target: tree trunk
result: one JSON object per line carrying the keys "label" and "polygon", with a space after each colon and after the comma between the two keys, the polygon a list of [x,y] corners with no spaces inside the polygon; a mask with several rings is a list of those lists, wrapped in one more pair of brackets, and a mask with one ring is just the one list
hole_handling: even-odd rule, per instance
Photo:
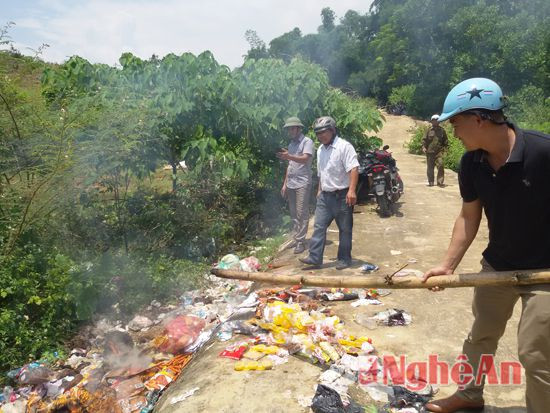
{"label": "tree trunk", "polygon": [[175,163],[171,163],[172,169],[172,190],[175,194],[177,187],[177,164]]}

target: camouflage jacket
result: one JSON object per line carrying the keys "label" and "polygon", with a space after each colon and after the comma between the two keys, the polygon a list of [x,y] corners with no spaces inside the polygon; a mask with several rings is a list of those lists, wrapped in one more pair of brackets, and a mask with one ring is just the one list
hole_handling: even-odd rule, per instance
{"label": "camouflage jacket", "polygon": [[448,145],[448,139],[445,130],[440,126],[435,127],[431,126],[426,133],[422,141],[422,147],[426,149],[426,153],[438,153],[444,150]]}

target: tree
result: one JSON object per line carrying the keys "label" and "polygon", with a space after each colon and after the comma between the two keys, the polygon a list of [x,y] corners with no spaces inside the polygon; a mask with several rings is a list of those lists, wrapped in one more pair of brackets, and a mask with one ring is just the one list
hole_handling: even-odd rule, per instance
{"label": "tree", "polygon": [[250,58],[254,59],[267,58],[268,55],[265,42],[261,39],[255,30],[248,29],[245,33],[245,39],[249,44],[250,48],[245,58]]}
{"label": "tree", "polygon": [[321,10],[322,25],[321,27],[324,31],[328,32],[332,31],[335,27],[335,23],[336,15],[334,11],[329,7],[326,7]]}

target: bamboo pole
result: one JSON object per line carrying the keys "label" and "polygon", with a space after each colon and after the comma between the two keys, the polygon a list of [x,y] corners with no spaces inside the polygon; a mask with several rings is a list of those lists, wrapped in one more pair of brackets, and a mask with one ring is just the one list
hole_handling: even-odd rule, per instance
{"label": "bamboo pole", "polygon": [[421,289],[435,287],[451,288],[485,286],[512,286],[550,283],[550,270],[531,270],[456,274],[429,278],[424,284],[420,278],[415,276],[399,277],[391,277],[391,275],[381,275],[365,274],[349,276],[311,275],[281,275],[263,272],[249,272],[230,270],[212,269],[211,273],[221,278],[263,282],[279,285],[298,285],[324,287],[369,288],[414,289]]}

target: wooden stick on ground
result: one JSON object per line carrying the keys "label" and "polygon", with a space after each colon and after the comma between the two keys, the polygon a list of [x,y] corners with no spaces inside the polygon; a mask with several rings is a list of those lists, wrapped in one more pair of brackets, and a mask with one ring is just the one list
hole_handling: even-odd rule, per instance
{"label": "wooden stick on ground", "polygon": [[326,287],[369,288],[414,289],[423,289],[437,286],[447,288],[471,287],[476,286],[506,286],[540,284],[550,283],[550,270],[532,270],[497,272],[472,273],[433,277],[422,283],[421,279],[415,276],[399,277],[393,277],[390,285],[385,279],[385,275],[359,274],[351,276],[309,275],[280,275],[263,272],[249,272],[230,270],[212,269],[211,273],[222,278],[235,279],[262,282],[279,285],[296,285]]}

